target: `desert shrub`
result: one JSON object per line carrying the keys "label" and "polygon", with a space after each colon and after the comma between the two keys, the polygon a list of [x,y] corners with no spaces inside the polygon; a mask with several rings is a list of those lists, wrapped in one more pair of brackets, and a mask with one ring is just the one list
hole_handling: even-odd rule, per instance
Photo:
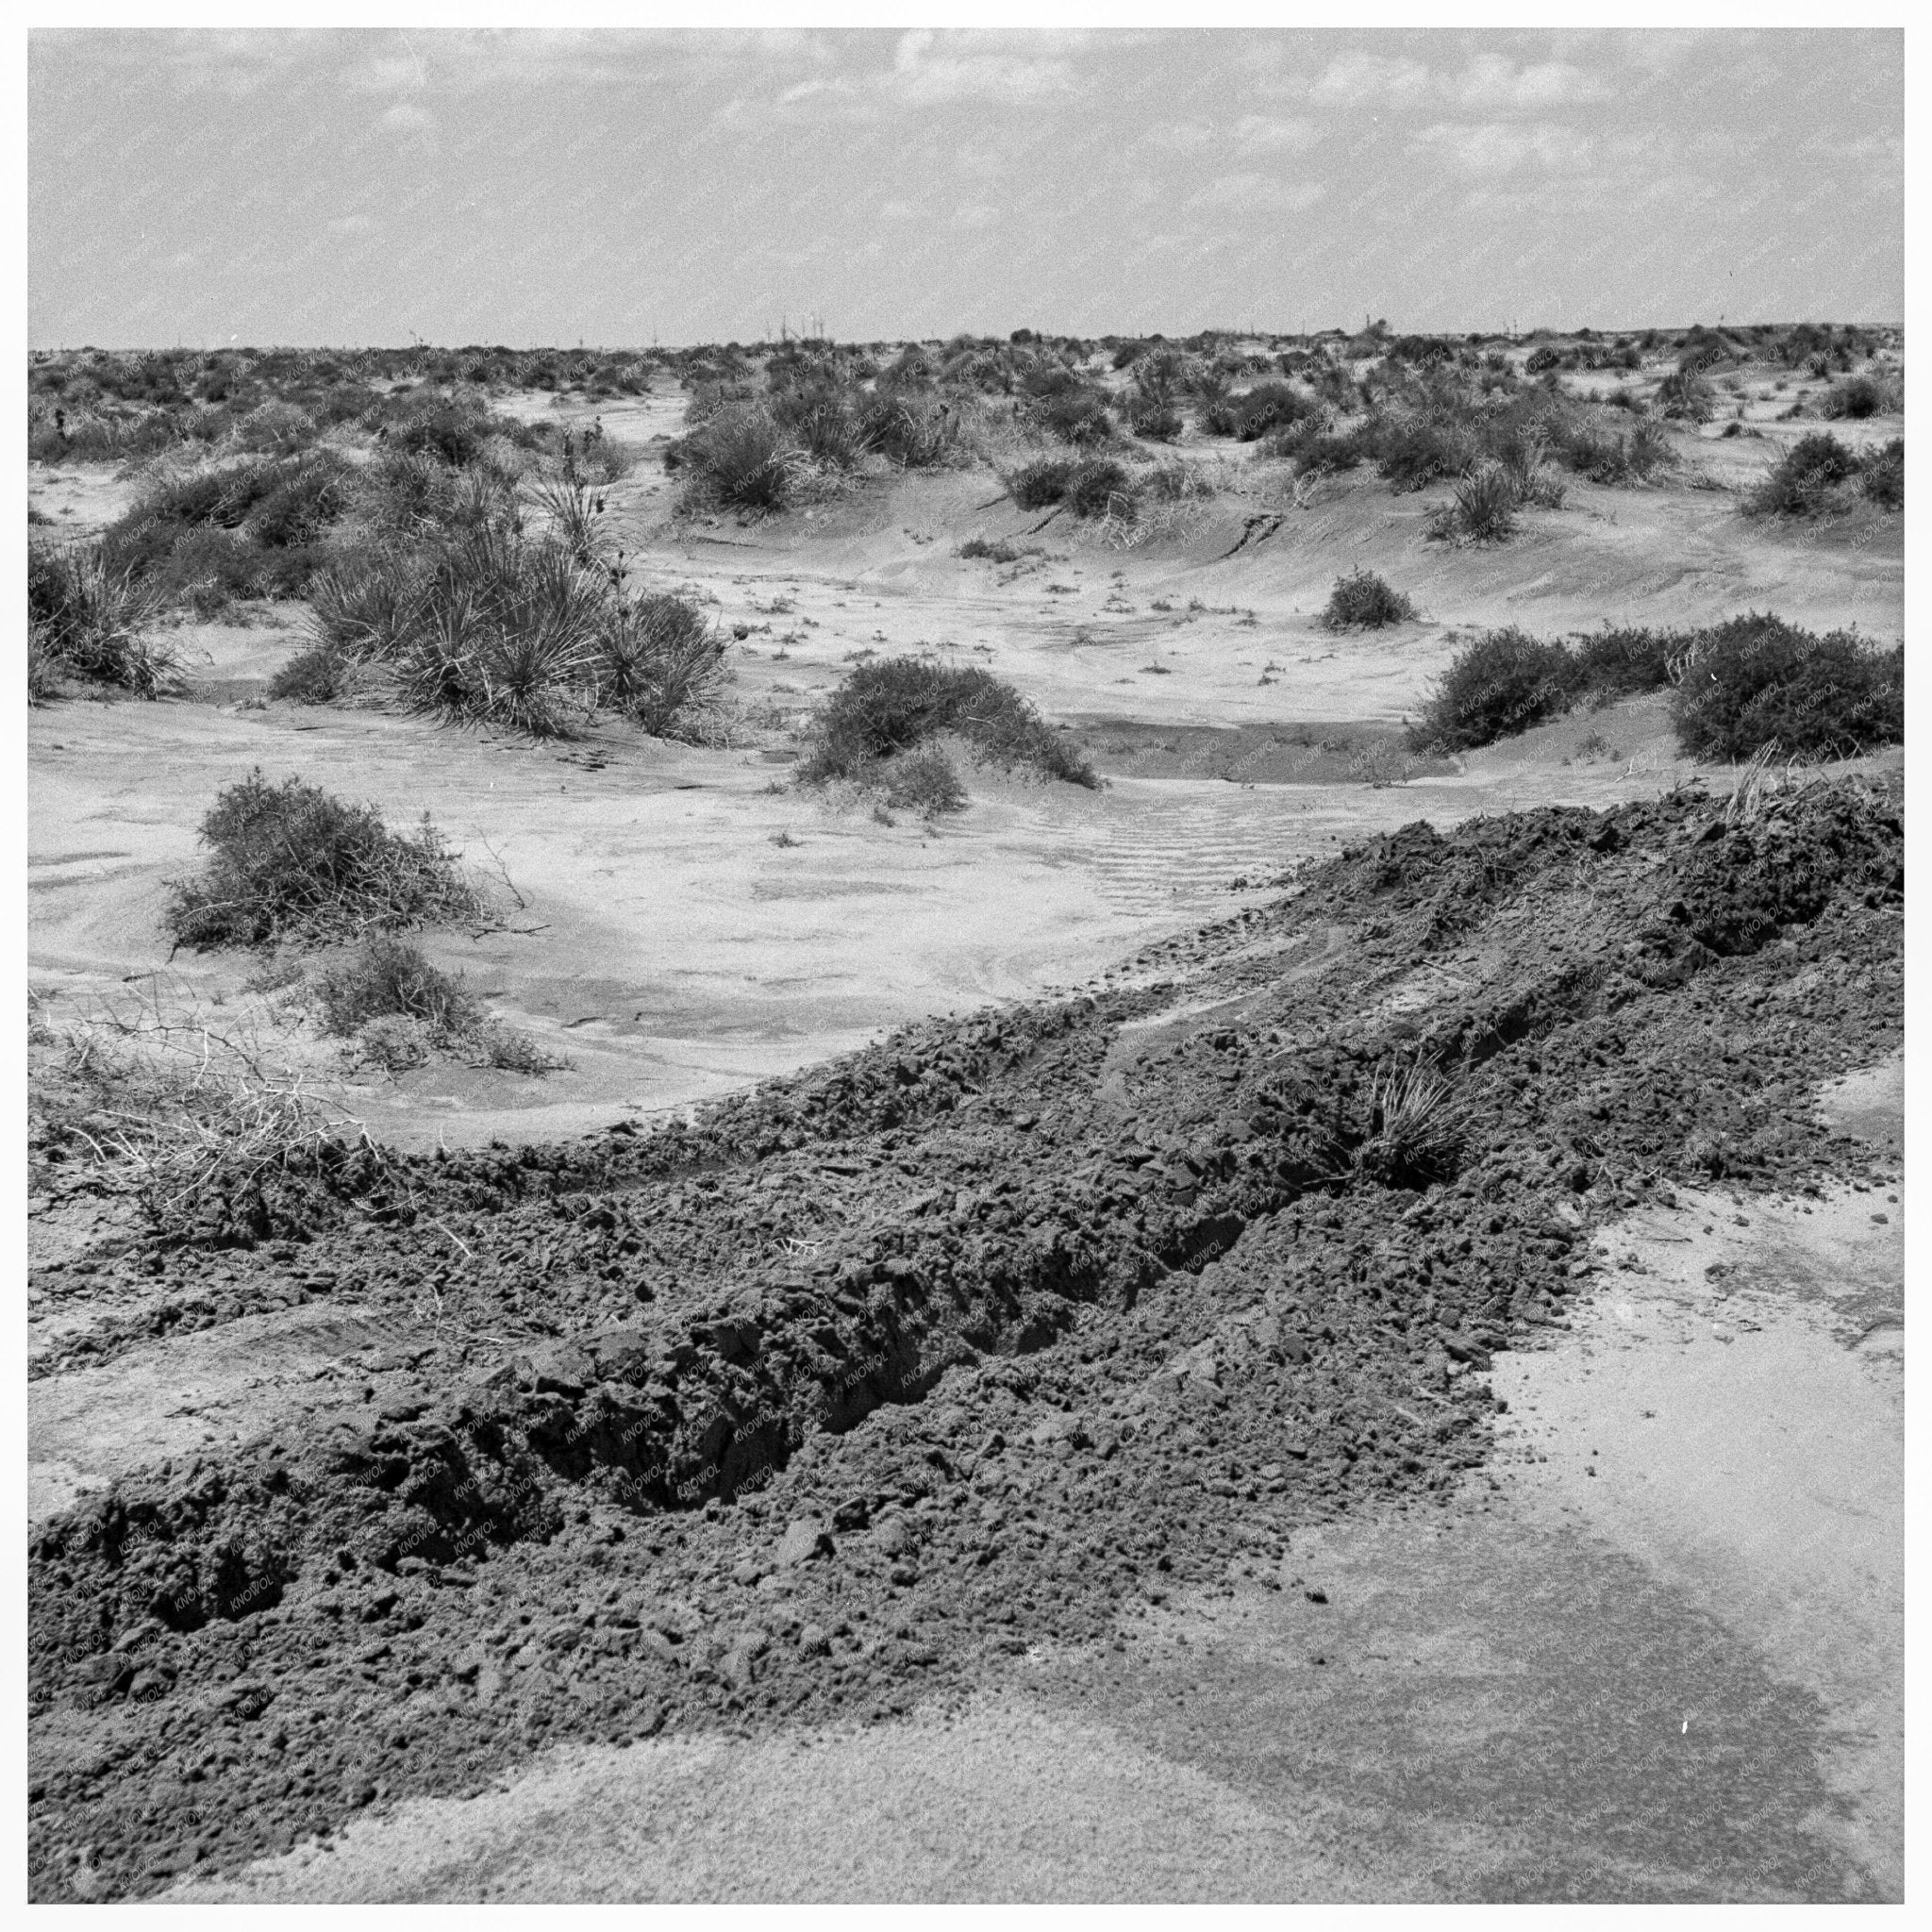
{"label": "desert shrub", "polygon": [[92,681],[119,687],[153,698],[175,672],[175,653],[151,634],[160,603],[154,591],[113,564],[101,543],[69,546],[29,541],[27,563],[27,611],[30,641],[48,658],[42,695],[51,694],[51,670],[54,664]]}
{"label": "desert shrub", "polygon": [[1716,392],[1710,382],[1693,367],[1679,367],[1662,379],[1657,393],[1657,404],[1664,416],[1702,422],[1709,419],[1716,408]]}
{"label": "desert shrub", "polygon": [[1838,487],[1860,473],[1858,455],[1826,431],[1803,436],[1786,454],[1745,500],[1746,511],[1791,516],[1815,515],[1832,507],[1838,496]]}
{"label": "desert shrub", "polygon": [[592,661],[596,704],[631,719],[647,734],[663,737],[689,735],[696,717],[715,702],[722,681],[724,642],[714,636],[701,608],[671,593],[617,601],[599,630]]}
{"label": "desert shrub", "polygon": [[274,786],[258,771],[220,792],[201,826],[201,841],[211,856],[200,874],[173,883],[164,922],[176,945],[201,950],[227,945],[262,946],[286,939],[339,939],[435,920],[474,917],[479,902],[426,816],[418,829],[406,837],[390,831],[373,807],[351,805],[292,776]]}
{"label": "desert shrub", "polygon": [[1606,697],[1633,694],[1667,688],[1699,634],[1642,626],[1607,626],[1577,638],[1572,648],[1578,686]]}
{"label": "desert shrub", "polygon": [[1078,464],[1068,477],[1064,500],[1075,515],[1088,519],[1112,514],[1131,519],[1136,509],[1136,493],[1132,477],[1123,464],[1108,458],[1091,458]]}
{"label": "desert shrub", "polygon": [[1667,433],[1658,419],[1643,414],[1635,424],[1624,448],[1629,471],[1644,480],[1675,459]]}
{"label": "desert shrub", "polygon": [[729,508],[768,511],[783,510],[793,497],[804,454],[761,404],[732,403],[718,409],[676,444],[676,468],[687,474],[693,497]]}
{"label": "desert shrub", "polygon": [[1074,460],[1062,458],[1039,458],[1023,466],[1008,478],[1008,488],[1019,508],[1031,510],[1060,503],[1078,466]]}
{"label": "desert shrub", "polygon": [[1128,412],[1128,425],[1135,436],[1147,441],[1171,442],[1179,438],[1185,427],[1185,420],[1170,403],[1142,402],[1133,404]]}
{"label": "desert shrub", "polygon": [[1880,448],[1868,452],[1863,461],[1861,482],[1865,495],[1884,509],[1903,509],[1905,488],[1905,445],[1902,438],[1894,438]]}
{"label": "desert shrub", "polygon": [[1319,412],[1320,405],[1307,393],[1283,381],[1258,384],[1245,391],[1228,395],[1211,407],[1212,423],[1204,415],[1204,427],[1210,427],[1213,433],[1228,434],[1245,441],[1255,441],[1269,431],[1288,427]]}
{"label": "desert shrub", "polygon": [[924,658],[899,657],[858,665],[836,690],[819,716],[815,746],[799,771],[806,784],[865,776],[882,760],[916,749],[944,731],[965,739],[978,755],[1005,767],[1028,767],[1047,776],[1087,786],[1098,783],[1091,770],[1014,690],[977,667],[950,668]]}
{"label": "desert shrub", "polygon": [[1701,634],[1677,686],[1673,704],[1674,722],[1681,747],[1691,756],[1737,761],[1772,743],[1785,757],[1841,757],[1904,740],[1904,648],[1884,650],[1847,631],[1816,636],[1772,615],[1750,613]]}
{"label": "desert shrub", "polygon": [[1419,490],[1439,479],[1460,473],[1468,458],[1467,446],[1436,424],[1416,416],[1388,416],[1371,427],[1378,472],[1397,493]]}
{"label": "desert shrub", "polygon": [[958,448],[960,417],[953,406],[939,397],[901,392],[870,397],[862,408],[860,419],[866,448],[906,468],[933,468],[946,462]]}
{"label": "desert shrub", "polygon": [[30,706],[36,706],[60,694],[62,689],[59,661],[45,645],[39,632],[30,628],[27,641],[25,665],[27,701]]}
{"label": "desert shrub", "polygon": [[275,673],[266,687],[269,699],[318,705],[333,702],[346,691],[353,668],[351,661],[329,644],[315,641],[297,653]]}
{"label": "desert shrub", "polygon": [[1575,686],[1575,665],[1562,644],[1541,641],[1514,626],[1491,630],[1463,646],[1441,677],[1421,719],[1407,728],[1410,749],[1420,752],[1438,747],[1450,751],[1475,749],[1570,709]]}
{"label": "desert shrub", "polygon": [[1411,621],[1416,613],[1411,599],[1394,590],[1379,575],[1360,568],[1336,581],[1320,621],[1327,627],[1337,631],[1352,627],[1377,628]]}
{"label": "desert shrub", "polygon": [[237,441],[242,448],[255,451],[284,454],[306,448],[313,442],[317,428],[315,421],[306,410],[287,401],[271,398],[244,415],[236,427]]}
{"label": "desert shrub", "polygon": [[1519,502],[1518,482],[1504,464],[1485,460],[1457,481],[1450,502],[1434,513],[1425,531],[1429,537],[1439,539],[1457,538],[1472,541],[1502,541],[1515,530],[1514,513]]}
{"label": "desert shrub", "polygon": [[459,978],[434,968],[418,949],[388,936],[376,935],[368,940],[356,956],[319,976],[315,988],[324,1031],[340,1036],[352,1035],[371,1021],[398,1018],[418,1022],[437,1034],[467,1033],[481,1022],[481,1008]]}
{"label": "desert shrub", "polygon": [[925,744],[919,749],[891,759],[883,772],[884,801],[888,806],[916,811],[927,821],[962,808],[967,794],[954,766],[938,744]]}
{"label": "desert shrub", "polygon": [[1156,502],[1170,504],[1212,498],[1218,493],[1213,483],[1200,466],[1179,459],[1156,464],[1146,474],[1146,491]]}
{"label": "desert shrub", "polygon": [[312,579],[309,593],[311,629],[319,642],[353,661],[390,658],[402,645],[415,612],[419,573],[411,560],[395,555],[349,559],[323,570]]}
{"label": "desert shrub", "polygon": [[983,538],[972,538],[960,545],[958,555],[964,559],[985,559],[1000,564],[1016,562],[1024,553],[1004,540],[990,541]]}
{"label": "desert shrub", "polygon": [[1291,427],[1272,433],[1262,443],[1262,454],[1268,458],[1291,461],[1302,475],[1339,473],[1358,467],[1364,458],[1366,439],[1360,430],[1338,433],[1327,428],[1320,419],[1308,419]]}
{"label": "desert shrub", "polygon": [[1878,413],[1884,408],[1886,399],[1879,384],[1868,375],[1858,375],[1833,382],[1823,401],[1822,412],[1826,418],[1861,420]]}
{"label": "desert shrub", "polygon": [[479,397],[458,394],[444,395],[431,391],[416,391],[386,397],[366,413],[364,421],[387,446],[403,452],[428,455],[450,466],[462,466],[481,458],[492,435],[515,431],[515,425],[492,417]]}
{"label": "desert shrub", "polygon": [[315,986],[324,1032],[356,1039],[361,1058],[394,1073],[425,1063],[433,1051],[455,1055],[481,1066],[538,1074],[567,1065],[525,1034],[489,1019],[460,974],[453,975],[435,968],[417,948],[380,934],[370,939],[357,955],[322,975]]}

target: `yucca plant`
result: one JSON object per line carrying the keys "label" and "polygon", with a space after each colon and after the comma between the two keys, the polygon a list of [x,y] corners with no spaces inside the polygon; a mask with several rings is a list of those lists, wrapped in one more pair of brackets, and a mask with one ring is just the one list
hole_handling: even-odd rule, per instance
{"label": "yucca plant", "polygon": [[1405,1067],[1391,1061],[1379,1072],[1370,1092],[1370,1135],[1356,1150],[1353,1165],[1358,1174],[1385,1186],[1417,1188],[1454,1177],[1462,1145],[1466,1120],[1446,1079],[1419,1061]]}

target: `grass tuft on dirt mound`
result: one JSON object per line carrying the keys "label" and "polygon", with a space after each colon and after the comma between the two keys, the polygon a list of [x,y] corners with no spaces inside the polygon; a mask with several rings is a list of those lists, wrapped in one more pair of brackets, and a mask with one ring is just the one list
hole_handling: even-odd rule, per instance
{"label": "grass tuft on dirt mound", "polygon": [[201,824],[201,839],[212,856],[201,874],[174,883],[164,923],[175,944],[196,950],[270,945],[284,940],[324,941],[441,920],[466,920],[480,916],[480,901],[425,814],[418,830],[405,837],[390,830],[373,807],[349,804],[292,776],[272,785],[258,770],[221,792]]}
{"label": "grass tuft on dirt mound", "polygon": [[858,665],[836,690],[817,720],[815,745],[798,773],[801,783],[821,784],[839,779],[874,783],[883,762],[916,751],[944,732],[962,738],[979,757],[1004,769],[1028,769],[1047,777],[1093,788],[1099,782],[1089,762],[1074,751],[1017,691],[976,667],[950,667],[924,658],[897,657]]}

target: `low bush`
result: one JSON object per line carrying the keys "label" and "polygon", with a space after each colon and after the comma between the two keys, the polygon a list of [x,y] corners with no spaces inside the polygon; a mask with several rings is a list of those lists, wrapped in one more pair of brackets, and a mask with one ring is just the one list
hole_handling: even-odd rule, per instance
{"label": "low bush", "polygon": [[1607,626],[1578,638],[1573,647],[1576,682],[1580,688],[1604,698],[1636,694],[1664,689],[1672,683],[1699,633],[1640,626]]}
{"label": "low bush", "polygon": [[371,1020],[397,1017],[417,1021],[437,1033],[453,1034],[469,1031],[482,1021],[481,1008],[460,980],[433,967],[419,950],[391,937],[373,937],[354,958],[324,974],[315,984],[324,1031],[348,1037]]}
{"label": "low bush", "polygon": [[928,821],[963,807],[967,795],[954,766],[940,747],[931,743],[892,759],[883,769],[884,802],[890,807],[916,811]]}
{"label": "low bush", "polygon": [[965,559],[986,559],[1000,565],[1017,561],[1024,554],[1004,540],[990,541],[982,538],[972,538],[962,543],[957,555]]}
{"label": "low bush", "polygon": [[425,1063],[433,1052],[444,1052],[491,1068],[540,1074],[567,1065],[523,1033],[489,1019],[460,974],[451,975],[434,967],[417,948],[381,935],[369,940],[358,955],[324,974],[315,985],[324,1032],[357,1039],[362,1058],[393,1074]]}
{"label": "low bush", "polygon": [[1789,516],[1814,516],[1836,506],[1841,500],[1839,487],[1858,475],[1861,467],[1857,454],[1826,431],[1806,435],[1789,450],[1746,499],[1747,512]]}
{"label": "low bush", "polygon": [[1701,422],[1709,420],[1716,408],[1716,392],[1711,383],[1694,368],[1679,368],[1664,377],[1657,391],[1657,406],[1665,417]]}
{"label": "low bush", "polygon": [[1416,614],[1411,599],[1394,590],[1378,575],[1360,568],[1336,581],[1320,621],[1332,632],[1351,628],[1378,628],[1411,621]]}
{"label": "low bush", "polygon": [[1061,457],[1037,459],[1023,466],[1008,478],[1008,489],[1019,508],[1026,511],[1048,507],[1061,502],[1078,466],[1075,461]]}
{"label": "low bush", "polygon": [[1674,721],[1681,747],[1691,756],[1738,761],[1773,743],[1782,757],[1819,758],[1854,755],[1904,738],[1904,647],[1884,650],[1847,631],[1816,636],[1772,615],[1750,613],[1700,634],[1673,699]]}
{"label": "low bush", "polygon": [[294,777],[271,785],[258,770],[221,791],[201,825],[201,840],[211,855],[202,874],[173,884],[164,922],[176,945],[201,950],[224,946],[263,946],[287,939],[329,940],[439,920],[476,917],[480,902],[425,815],[420,828],[406,837],[391,832],[373,807],[349,804]]}
{"label": "low bush", "polygon": [[267,695],[270,699],[314,705],[329,704],[343,694],[353,673],[352,662],[329,643],[317,641],[298,652],[275,673],[268,683]]}
{"label": "low bush", "polygon": [[1894,438],[1880,448],[1869,452],[1863,461],[1861,481],[1865,496],[1882,508],[1896,510],[1903,508],[1905,490],[1905,445],[1902,438]]}
{"label": "low bush", "polygon": [[1121,463],[1106,458],[1092,458],[1078,464],[1068,479],[1064,501],[1076,516],[1091,518],[1112,515],[1131,520],[1136,510],[1136,494],[1131,475]]}
{"label": "low bush", "polygon": [[858,665],[836,690],[818,718],[816,743],[798,774],[805,784],[870,776],[880,761],[917,749],[943,732],[955,734],[989,761],[1007,768],[1026,767],[1053,778],[1091,787],[1099,782],[1090,767],[1016,691],[976,667],[954,668],[923,658],[900,657]]}
{"label": "low bush", "polygon": [[1830,419],[1864,420],[1877,414],[1892,412],[1902,406],[1891,386],[1867,374],[1840,379],[1832,383],[1822,402],[1822,414]]}
{"label": "low bush", "polygon": [[1437,480],[1460,474],[1471,455],[1467,440],[1453,435],[1439,425],[1417,417],[1393,416],[1372,425],[1373,448],[1379,473],[1397,493],[1419,490]]}
{"label": "low bush", "polygon": [[673,447],[666,465],[685,474],[690,499],[727,508],[773,512],[786,508],[793,499],[805,458],[803,451],[762,403],[729,403],[717,410]]}
{"label": "low bush", "polygon": [[1412,751],[1474,749],[1570,709],[1577,675],[1571,656],[1560,643],[1541,641],[1515,626],[1490,630],[1464,646],[1441,679],[1421,719],[1407,728]]}

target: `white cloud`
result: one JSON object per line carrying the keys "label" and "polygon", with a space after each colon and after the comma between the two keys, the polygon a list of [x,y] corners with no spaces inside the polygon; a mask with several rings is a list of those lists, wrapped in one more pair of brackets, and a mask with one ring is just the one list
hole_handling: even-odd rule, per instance
{"label": "white cloud", "polygon": [[381,117],[383,125],[393,129],[409,132],[430,129],[436,125],[434,116],[418,103],[410,99],[396,103],[387,109]]}
{"label": "white cloud", "polygon": [[1065,59],[985,52],[955,53],[949,49],[977,37],[943,36],[946,51],[935,52],[942,38],[927,28],[902,35],[886,86],[900,98],[919,105],[963,99],[1034,100],[1075,92],[1071,67]]}
{"label": "white cloud", "polygon": [[1288,182],[1254,172],[1238,172],[1215,178],[1188,201],[1188,208],[1291,212],[1307,208],[1326,193],[1324,185],[1312,181]]}
{"label": "white cloud", "polygon": [[1553,61],[1520,68],[1502,56],[1485,55],[1474,58],[1459,75],[1443,77],[1440,90],[1447,97],[1467,108],[1534,108],[1606,98],[1609,91],[1601,79],[1568,62]]}
{"label": "white cloud", "polygon": [[895,198],[888,201],[881,206],[878,211],[879,217],[886,220],[903,220],[915,218],[920,212],[914,204],[907,200]]}
{"label": "white cloud", "polygon": [[1352,104],[1376,100],[1397,103],[1418,101],[1430,93],[1432,78],[1430,71],[1424,63],[1356,52],[1335,59],[1309,89],[1312,99],[1334,104]]}
{"label": "white cloud", "polygon": [[1250,148],[1277,151],[1302,151],[1316,144],[1322,138],[1321,131],[1306,121],[1277,119],[1249,114],[1236,124],[1232,133],[1236,142]]}
{"label": "white cloud", "polygon": [[1492,179],[1523,170],[1564,173],[1577,171],[1589,165],[1594,148],[1589,138],[1559,123],[1436,124],[1418,132],[1412,144],[1414,151],[1436,158],[1463,175]]}
{"label": "white cloud", "polygon": [[1189,122],[1172,124],[1150,129],[1145,138],[1154,145],[1175,152],[1188,153],[1195,152],[1211,142],[1215,137],[1215,129],[1206,123]]}
{"label": "white cloud", "polygon": [[1308,92],[1311,99],[1324,104],[1413,106],[1435,100],[1469,108],[1531,111],[1572,103],[1599,101],[1611,97],[1607,81],[1572,62],[1555,60],[1523,66],[1499,54],[1474,56],[1458,74],[1438,73],[1420,61],[1356,52],[1333,60]]}
{"label": "white cloud", "polygon": [[353,235],[370,232],[375,227],[375,220],[367,214],[358,213],[328,221],[327,227],[330,232],[342,235]]}
{"label": "white cloud", "polygon": [[971,230],[984,228],[994,225],[999,219],[999,209],[989,205],[978,204],[962,206],[956,210],[950,223],[955,229]]}

